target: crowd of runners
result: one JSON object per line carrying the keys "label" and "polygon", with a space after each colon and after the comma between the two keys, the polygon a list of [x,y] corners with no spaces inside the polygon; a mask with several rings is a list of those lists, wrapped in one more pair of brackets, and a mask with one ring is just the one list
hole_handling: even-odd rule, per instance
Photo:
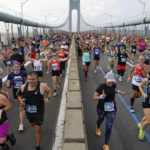
{"label": "crowd of runners", "polygon": [[[44,119],[44,103],[48,103],[51,98],[51,94],[54,98],[58,95],[57,90],[60,87],[62,79],[61,79],[65,74],[65,68],[66,64],[65,62],[69,59],[70,55],[71,34],[67,33],[60,34],[52,33],[53,34],[41,35],[34,36],[31,38],[24,38],[12,39],[12,47],[10,48],[7,44],[3,44],[3,48],[0,55],[4,65],[1,64],[0,69],[0,150],[9,150],[9,142],[12,146],[17,142],[13,133],[8,133],[8,128],[9,128],[7,115],[6,114],[7,111],[14,107],[18,107],[20,113],[15,117],[19,118],[18,132],[23,134],[24,128],[24,117],[25,115],[31,126],[35,128],[36,144],[35,150],[40,150],[40,147],[42,135],[42,126]],[[16,106],[12,106],[7,90],[4,90],[3,85],[6,83],[3,83],[3,74],[7,75],[6,87],[12,89],[13,97],[17,105]],[[47,84],[50,80],[45,83],[43,82],[43,78],[46,74],[52,77],[52,84],[53,90]],[[29,69],[27,68],[29,65],[33,66]],[[45,66],[46,71],[42,70]]]}
{"label": "crowd of runners", "polygon": [[[105,143],[103,147],[104,150],[109,150],[109,141],[113,124],[116,114],[117,107],[115,100],[115,94],[120,94],[124,96],[127,94],[121,90],[117,90],[116,85],[116,80],[123,83],[122,81],[127,82],[132,87],[130,99],[130,112],[135,114],[135,110],[134,103],[136,98],[142,98],[142,106],[144,114],[143,118],[139,124],[137,125],[139,129],[138,139],[143,141],[145,134],[145,130],[150,124],[150,99],[149,101],[150,93],[150,79],[149,75],[150,69],[149,70],[150,60],[150,41],[148,37],[146,38],[138,36],[129,36],[117,34],[105,34],[107,35],[96,33],[82,33],[80,34],[76,34],[77,47],[78,53],[78,57],[81,57],[83,66],[83,70],[85,75],[85,82],[89,81],[88,76],[89,68],[91,67],[95,68],[93,73],[97,73],[98,68],[103,66],[103,64],[108,64],[108,71],[105,76],[105,82],[100,84],[96,89],[93,98],[94,100],[98,101],[97,108],[98,119],[96,126],[96,135],[100,137],[101,133],[100,127],[106,116]],[[127,63],[132,66],[128,73],[128,78],[125,79],[124,74],[126,71],[126,67]],[[102,57],[108,57],[108,62],[100,61]],[[90,65],[92,61],[95,65]]]}
{"label": "crowd of runners", "polygon": [[[18,116],[19,119],[18,132],[23,133],[24,129],[24,117],[25,115],[32,127],[35,127],[36,143],[36,150],[40,150],[42,130],[41,128],[44,120],[44,103],[48,103],[52,95],[54,97],[58,96],[57,90],[60,86],[62,80],[61,79],[65,73],[66,62],[70,56],[70,47],[72,34],[68,33],[58,34],[54,34],[44,35],[40,35],[29,38],[20,38],[12,40],[12,48],[10,49],[7,44],[4,44],[1,53],[1,58],[3,61],[4,65],[0,67],[0,149],[5,150],[9,150],[8,141],[13,145],[15,144],[15,138],[13,133],[8,133],[8,119],[6,113],[9,109],[13,109],[9,97],[9,93],[3,89],[3,84],[4,84],[2,79],[4,70],[6,70],[7,79],[6,84],[7,88],[12,88],[13,97],[20,112]],[[89,68],[94,67],[94,74],[96,74],[101,64],[106,63],[100,61],[101,57],[105,55],[108,59],[108,72],[105,76],[105,82],[100,84],[96,89],[93,98],[94,100],[98,101],[97,108],[98,119],[96,126],[96,135],[100,137],[101,133],[100,127],[106,116],[106,126],[104,150],[109,150],[109,141],[113,124],[116,114],[117,106],[115,100],[115,94],[121,94],[125,97],[126,93],[116,88],[116,79],[120,82],[125,81],[132,86],[130,101],[130,109],[131,113],[135,113],[134,103],[136,98],[143,98],[142,103],[144,114],[143,118],[138,125],[139,130],[138,137],[139,140],[143,140],[145,135],[145,130],[150,123],[150,80],[149,75],[150,47],[150,43],[149,39],[138,36],[125,36],[117,34],[107,34],[107,35],[96,33],[75,33],[76,42],[78,53],[78,57],[82,57],[83,69],[85,77],[85,83],[89,80],[88,76]],[[43,83],[43,77],[45,74],[50,75],[52,79],[52,89],[45,83]],[[128,78],[125,80],[124,74],[126,71],[127,60],[130,61],[132,67],[128,73]],[[27,64],[33,66],[30,71],[26,68]],[[92,60],[94,63],[93,67],[91,64]],[[46,71],[42,70],[46,67]],[[142,88],[145,87],[145,90]]]}

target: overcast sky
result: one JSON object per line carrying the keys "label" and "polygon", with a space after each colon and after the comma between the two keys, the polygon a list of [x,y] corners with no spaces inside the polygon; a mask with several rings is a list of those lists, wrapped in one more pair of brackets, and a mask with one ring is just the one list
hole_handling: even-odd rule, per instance
{"label": "overcast sky", "polygon": [[[81,4],[81,13],[85,21],[89,23],[90,24],[99,25],[109,23],[111,22],[111,17],[105,14],[111,14],[113,18],[112,17],[113,22],[122,22],[125,18],[129,18],[133,19],[142,16],[143,9],[143,5],[138,2],[138,0],[80,0]],[[64,22],[68,15],[69,5],[69,0],[29,0],[23,7],[24,17],[29,18],[35,21],[39,21],[40,23],[44,23],[45,21],[45,16],[47,16],[46,18],[46,22],[51,25],[56,25],[60,24]],[[25,0],[0,0],[0,11],[7,12],[19,16],[20,9],[21,3]],[[150,6],[150,0],[142,0],[146,2],[146,7],[145,11],[147,12],[149,11],[150,12],[148,9]],[[76,17],[75,13],[73,13],[74,20],[74,24],[73,27],[75,31],[76,25],[75,21],[77,17]]]}

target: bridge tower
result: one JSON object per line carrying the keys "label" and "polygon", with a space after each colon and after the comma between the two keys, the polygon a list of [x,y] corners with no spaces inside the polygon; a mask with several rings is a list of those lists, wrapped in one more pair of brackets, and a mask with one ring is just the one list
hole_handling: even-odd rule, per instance
{"label": "bridge tower", "polygon": [[80,0],[69,0],[69,32],[72,32],[72,10],[76,9],[78,13],[78,17],[77,28],[77,32],[80,32]]}

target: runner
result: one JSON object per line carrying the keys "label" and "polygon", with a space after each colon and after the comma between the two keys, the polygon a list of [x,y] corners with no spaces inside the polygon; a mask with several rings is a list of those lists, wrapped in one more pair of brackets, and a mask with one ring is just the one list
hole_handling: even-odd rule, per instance
{"label": "runner", "polygon": [[60,62],[61,62],[65,61],[69,59],[69,57],[65,58],[61,60],[58,58],[57,59],[57,55],[58,54],[54,53],[52,54],[52,58],[49,63],[49,71],[51,67],[52,73],[51,72],[52,78],[54,92],[53,95],[54,97],[57,96],[56,88],[57,84],[59,88],[60,84]]}
{"label": "runner", "polygon": [[94,52],[94,73],[98,72],[96,71],[98,67],[100,59],[101,48],[97,42],[96,44],[92,49]]}
{"label": "runner", "polygon": [[146,78],[149,68],[145,63],[144,65],[145,60],[144,56],[141,55],[140,57],[139,55],[138,64],[133,66],[129,72],[128,81],[129,83],[131,79],[132,72],[135,71],[135,72],[132,79],[132,88],[131,99],[130,103],[131,102],[130,112],[134,113],[135,111],[133,104],[134,105],[135,98],[139,98],[141,97],[141,93],[138,86],[139,86],[139,85],[142,81],[145,77]]}
{"label": "runner", "polygon": [[25,70],[24,63],[25,65],[25,61],[24,58],[20,55],[18,54],[17,49],[18,48],[13,48],[11,52],[12,54],[10,59],[12,62],[13,63],[16,61],[20,63],[21,65],[21,70]]}
{"label": "runner", "polygon": [[144,40],[143,37],[139,43],[138,42],[138,47],[140,55],[143,55],[143,53],[145,50],[147,46],[147,42],[146,44]]}
{"label": "runner", "polygon": [[[61,48],[60,48],[57,54],[58,54],[58,56],[59,60],[63,60],[68,54],[69,56],[69,52],[65,51],[64,52],[64,47],[63,47]],[[64,71],[65,71],[65,61],[61,62],[60,63],[60,76],[62,76]]]}
{"label": "runner", "polygon": [[[17,94],[20,102],[25,108],[26,116],[28,120],[32,127],[35,127],[36,143],[36,150],[40,150],[40,146],[42,138],[42,126],[44,119],[44,113],[45,109],[44,106],[44,102],[47,103],[50,101],[51,95],[51,90],[46,83],[42,83],[38,82],[37,78],[37,74],[34,72],[32,71],[28,73],[27,82],[27,83],[21,86],[20,91],[19,90]],[[47,95],[47,97],[45,99],[44,96],[45,92]]]}
{"label": "runner", "polygon": [[106,115],[106,124],[105,139],[105,143],[103,147],[104,150],[109,150],[109,141],[111,133],[111,131],[116,114],[117,110],[116,109],[115,94],[118,93],[125,96],[126,94],[123,92],[119,90],[116,90],[116,86],[115,82],[116,82],[114,73],[111,71],[107,73],[105,77],[106,81],[105,83],[99,85],[94,94],[93,99],[97,101],[98,101],[97,107],[97,111],[98,117],[96,128],[96,135],[99,136],[101,135],[101,132],[100,127],[104,120],[104,119]]}
{"label": "runner", "polygon": [[120,80],[121,82],[124,75],[126,68],[126,63],[128,56],[130,59],[130,56],[126,50],[126,48],[124,47],[119,51],[118,52],[118,60],[117,71],[116,78],[120,77],[119,78],[119,82]]}
{"label": "runner", "polygon": [[16,94],[18,89],[20,88],[23,83],[24,85],[27,75],[25,71],[20,70],[21,68],[21,64],[18,62],[14,62],[13,69],[14,71],[9,74],[7,78],[7,87],[10,88],[11,88],[11,85],[13,85],[13,96],[19,108],[20,114],[19,113],[20,120],[20,124],[18,130],[19,132],[23,132],[23,126],[24,112],[24,108],[23,110],[22,106],[19,101]]}
{"label": "runner", "polygon": [[[139,86],[139,90],[140,90],[144,98],[143,99],[143,108],[144,116],[141,121],[138,125],[139,129],[140,129],[139,132],[138,139],[143,141],[144,139],[145,134],[145,130],[148,126],[149,124],[150,126],[150,98],[149,100],[150,96],[150,78],[147,78],[141,82]],[[146,89],[144,93],[143,88],[143,86],[145,86],[145,90]]]}
{"label": "runner", "polygon": [[145,56],[145,64],[150,65],[149,60],[150,62],[150,47],[148,47],[143,53]]}
{"label": "runner", "polygon": [[4,95],[4,97],[5,95],[7,99],[8,97],[8,92],[7,92],[2,89],[3,85],[3,82],[1,76],[3,75],[3,71],[1,67],[0,68],[0,94]]}
{"label": "runner", "polygon": [[3,60],[4,64],[6,67],[6,68],[8,75],[11,71],[10,66],[11,68],[11,63],[10,56],[11,52],[12,51],[8,50],[8,45],[6,44],[5,43],[4,48],[1,52],[1,53]]}
{"label": "runner", "polygon": [[26,60],[31,61],[33,62],[34,72],[37,73],[39,83],[40,82],[42,81],[43,73],[42,66],[42,62],[46,62],[47,61],[47,57],[45,54],[45,59],[41,59],[40,56],[39,52],[38,54],[37,52],[35,57],[37,58],[34,59],[28,58],[29,54],[29,52],[26,56]]}
{"label": "runner", "polygon": [[111,70],[113,69],[115,63],[116,55],[117,57],[117,52],[114,45],[112,45],[110,50],[106,52],[109,54],[109,62],[108,69]]}
{"label": "runner", "polygon": [[87,81],[88,74],[90,63],[90,54],[89,49],[87,46],[84,50],[84,52],[82,56],[82,61],[84,69],[85,77],[85,81]]}
{"label": "runner", "polygon": [[137,48],[137,44],[135,40],[131,46],[131,59],[132,57],[131,63],[134,63],[134,60]]}
{"label": "runner", "polygon": [[9,147],[7,143],[7,139],[8,127],[8,119],[6,114],[6,110],[7,111],[11,109],[11,104],[8,99],[4,96],[0,94],[0,149],[3,150],[9,150]]}

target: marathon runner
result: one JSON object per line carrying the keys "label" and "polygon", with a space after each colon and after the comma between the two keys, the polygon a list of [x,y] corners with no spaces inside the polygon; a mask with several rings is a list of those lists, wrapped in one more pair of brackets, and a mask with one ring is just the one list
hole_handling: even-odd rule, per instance
{"label": "marathon runner", "polygon": [[19,108],[20,113],[19,116],[20,120],[20,124],[18,130],[19,132],[23,132],[23,128],[24,112],[24,108],[23,110],[22,106],[19,101],[16,94],[17,94],[17,91],[21,86],[22,85],[24,84],[27,76],[27,73],[24,71],[20,70],[21,68],[21,64],[18,62],[16,61],[12,64],[14,64],[13,67],[13,72],[10,73],[7,78],[7,88],[11,88],[11,84],[13,87],[13,96]]}
{"label": "marathon runner", "polygon": [[133,104],[134,105],[135,98],[139,98],[141,97],[141,93],[138,86],[139,86],[141,82],[142,82],[145,77],[146,79],[148,72],[149,68],[145,63],[144,65],[145,60],[144,56],[140,55],[142,56],[139,56],[138,63],[139,64],[135,65],[130,69],[128,77],[128,82],[130,82],[132,73],[134,70],[135,72],[132,79],[132,88],[131,99],[130,104],[131,102],[130,112],[134,113],[135,111]]}
{"label": "marathon runner", "polygon": [[105,77],[106,80],[105,83],[99,85],[94,94],[93,99],[97,101],[98,101],[97,107],[98,121],[97,119],[96,130],[96,135],[99,136],[101,135],[101,132],[100,127],[103,122],[105,117],[106,117],[106,124],[105,139],[105,143],[103,147],[104,150],[109,150],[109,143],[111,132],[111,131],[116,114],[117,111],[116,106],[115,98],[115,94],[118,93],[125,96],[126,94],[123,92],[119,90],[116,90],[116,86],[115,82],[116,82],[114,73],[111,71],[107,73]]}
{"label": "marathon runner", "polygon": [[[44,114],[45,110],[44,106],[44,102],[47,103],[50,101],[51,95],[51,90],[46,83],[42,83],[38,82],[37,78],[37,74],[34,72],[32,71],[28,73],[27,79],[27,83],[21,86],[20,90],[18,90],[17,95],[20,102],[25,108],[26,116],[28,120],[32,127],[35,127],[36,143],[36,150],[40,150],[40,146],[42,138],[42,127],[44,119]],[[46,92],[47,96],[47,97],[44,98],[44,95]]]}

